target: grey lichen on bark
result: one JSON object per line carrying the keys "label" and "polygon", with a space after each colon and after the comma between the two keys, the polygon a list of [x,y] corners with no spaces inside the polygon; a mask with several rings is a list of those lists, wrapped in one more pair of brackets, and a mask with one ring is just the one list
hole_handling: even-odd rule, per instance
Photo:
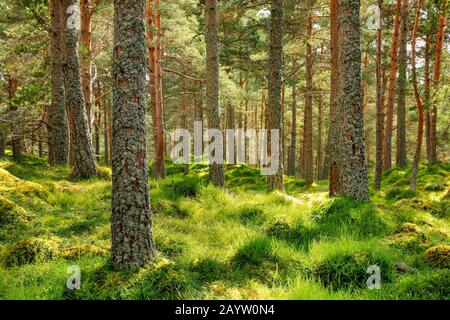
{"label": "grey lichen on bark", "polygon": [[360,0],[339,0],[339,29],[340,45],[339,64],[341,69],[340,78],[339,92],[337,104],[337,118],[341,127],[339,131],[339,139],[336,147],[338,160],[337,161],[341,177],[342,189],[338,195],[347,196],[356,200],[369,201],[368,170],[365,153],[365,141],[362,102],[361,52],[360,43]]}
{"label": "grey lichen on bark", "polygon": [[[95,158],[87,117],[84,106],[85,106],[81,84],[81,78],[78,48],[78,37],[76,28],[65,25],[64,52],[64,77],[66,98],[65,101],[66,109],[69,115],[69,123],[71,144],[73,160],[73,166],[72,179],[83,179],[92,177],[97,174]],[[67,13],[69,7],[74,5],[75,0],[64,0],[64,7],[65,18],[65,22],[71,13]]]}
{"label": "grey lichen on bark", "polygon": [[68,162],[68,129],[67,116],[65,106],[65,95],[63,65],[64,60],[63,51],[63,20],[63,9],[61,0],[52,0],[50,4],[51,24],[50,36],[51,54],[51,88],[52,102],[47,114],[49,149],[49,165],[66,165]]}
{"label": "grey lichen on bark", "polygon": [[[219,9],[217,0],[206,0],[205,7],[205,32],[206,54],[206,113],[210,129],[220,129],[219,89],[219,41],[218,37],[219,31],[219,24],[218,13]],[[209,172],[210,182],[217,187],[224,187],[225,181],[223,160],[222,163],[213,162],[209,164]]]}
{"label": "grey lichen on bark", "polygon": [[145,265],[154,259],[156,252],[152,234],[152,215],[149,196],[147,156],[146,99],[147,85],[145,76],[147,72],[147,52],[145,14],[145,0],[114,0],[114,41],[113,56],[114,60],[113,71],[113,115],[112,166],[113,170],[112,199],[112,222],[111,226],[112,240],[112,261],[114,266],[119,269],[128,269]]}

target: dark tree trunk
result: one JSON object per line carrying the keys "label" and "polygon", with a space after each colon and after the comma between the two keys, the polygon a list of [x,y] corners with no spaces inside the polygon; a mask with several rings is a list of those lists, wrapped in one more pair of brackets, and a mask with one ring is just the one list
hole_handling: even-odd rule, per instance
{"label": "dark tree trunk", "polygon": [[[11,117],[12,118],[11,125],[11,143],[12,147],[13,159],[16,163],[21,163],[21,154],[22,150],[21,145],[21,135],[19,126],[19,122],[20,122],[17,118],[17,116],[13,114]],[[8,89],[9,107],[8,111],[12,113],[17,113],[18,108],[14,101],[18,85],[17,73],[13,71],[8,74]]]}
{"label": "dark tree trunk", "polygon": [[[64,76],[66,98],[65,102],[67,111],[71,115],[69,116],[72,144],[73,166],[72,179],[80,179],[89,178],[96,175],[96,165],[94,152],[87,118],[84,107],[84,101],[81,84],[79,56],[78,53],[78,40],[76,28],[66,26],[65,31],[65,40],[64,55],[65,61],[64,65],[65,77]],[[64,12],[68,11],[67,8],[75,4],[75,0],[64,0]],[[67,13],[64,20],[66,21],[69,15]]]}
{"label": "dark tree trunk", "polygon": [[337,163],[341,177],[342,189],[338,194],[344,196],[363,201],[369,201],[368,171],[365,153],[365,147],[364,124],[362,108],[362,94],[360,32],[360,0],[339,0],[339,24],[340,44],[339,63],[341,71],[337,109],[337,117],[340,121],[341,127],[339,134],[338,144],[336,150],[338,152],[333,154],[332,161]]}
{"label": "dark tree trunk", "polygon": [[[208,123],[210,128],[216,129],[220,130],[219,90],[219,42],[218,35],[219,31],[218,6],[218,0],[206,0],[205,7],[205,33],[206,55],[206,100]],[[209,167],[209,177],[212,184],[218,187],[224,187],[225,181],[223,159],[220,163],[210,162]]]}
{"label": "dark tree trunk", "polygon": [[[283,0],[271,0],[270,36],[269,69],[269,76],[268,91],[269,95],[268,120],[268,126],[270,130],[279,130],[280,134],[279,153],[279,166],[276,173],[268,177],[268,188],[271,190],[284,190],[283,166],[282,157],[283,152],[281,140],[282,126],[282,69],[283,37]],[[269,132],[268,146],[270,149],[271,143],[271,135]]]}
{"label": "dark tree trunk", "polygon": [[399,67],[397,105],[397,136],[396,145],[397,149],[396,156],[396,165],[399,167],[407,167],[406,134],[406,97],[407,75],[407,52],[408,30],[408,23],[409,9],[408,0],[404,0],[402,8],[399,47]]}
{"label": "dark tree trunk", "polygon": [[145,16],[145,0],[114,0],[114,45],[113,54],[115,63],[113,67],[113,144],[112,163],[113,172],[112,193],[112,222],[111,226],[112,240],[112,261],[114,266],[119,269],[128,269],[145,265],[153,260],[156,253],[152,233],[152,215],[150,205],[148,179],[146,129],[146,99],[147,85],[145,76],[147,72],[147,50]]}

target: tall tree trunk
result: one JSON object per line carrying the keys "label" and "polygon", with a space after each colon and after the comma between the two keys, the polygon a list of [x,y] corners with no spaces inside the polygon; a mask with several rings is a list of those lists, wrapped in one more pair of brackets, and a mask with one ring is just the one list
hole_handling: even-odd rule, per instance
{"label": "tall tree trunk", "polygon": [[103,108],[103,125],[104,145],[104,151],[105,163],[107,166],[110,162],[109,149],[110,142],[108,132],[108,113],[109,115],[108,101],[107,96],[105,91],[103,94],[102,100]]}
{"label": "tall tree trunk", "polygon": [[52,0],[50,3],[51,27],[51,35],[50,39],[51,45],[51,88],[52,102],[47,116],[48,128],[48,146],[49,151],[48,158],[49,164],[53,166],[60,165],[66,165],[68,162],[68,129],[67,116],[65,106],[65,95],[63,65],[64,60],[63,51],[63,33],[65,20],[61,0]]}
{"label": "tall tree trunk", "polygon": [[418,109],[418,127],[417,142],[413,165],[411,176],[411,180],[410,185],[411,190],[416,190],[417,182],[418,169],[421,156],[422,146],[423,141],[424,121],[423,106],[419,91],[418,85],[416,65],[416,48],[417,32],[419,27],[420,21],[420,17],[422,4],[422,0],[418,0],[417,6],[417,10],[413,29],[412,38],[411,60],[412,66],[412,79],[415,97]]}
{"label": "tall tree trunk", "polygon": [[5,147],[6,139],[5,134],[2,127],[1,129],[0,127],[0,158],[4,158],[6,154],[5,153]]}
{"label": "tall tree trunk", "polygon": [[163,179],[166,177],[165,158],[165,140],[164,117],[162,87],[161,53],[161,24],[159,4],[159,0],[147,0],[147,17],[148,27],[149,56],[148,64],[150,76],[150,89],[152,112],[153,128],[154,132],[155,154],[153,173],[154,179]]}
{"label": "tall tree trunk", "polygon": [[[22,153],[21,142],[21,135],[19,125],[19,121],[16,115],[12,115],[11,124],[11,143],[12,147],[13,159],[16,163],[21,163],[22,158],[21,153]],[[18,85],[18,81],[16,71],[11,71],[8,76],[8,86],[9,110],[7,111],[14,113],[18,111],[18,108],[14,101]]]}
{"label": "tall tree trunk", "polygon": [[94,134],[95,150],[96,162],[100,161],[100,131],[101,119],[100,115],[101,109],[101,102],[102,88],[100,84],[99,84],[95,91],[95,110],[92,111],[95,112],[94,123]]}
{"label": "tall tree trunk", "polygon": [[[382,173],[383,169],[382,164],[382,158],[383,150],[382,152],[383,140],[383,128],[384,124],[383,117],[383,92],[382,88],[383,78],[381,67],[382,59],[382,24],[380,20],[377,28],[377,43],[376,66],[376,165],[374,181],[374,187],[376,190],[380,190],[381,186]],[[382,15],[383,0],[378,0],[378,6],[380,13],[380,19]]]}
{"label": "tall tree trunk", "polygon": [[[183,92],[184,90],[183,97],[183,105],[182,122],[182,127],[187,130],[189,130],[188,117],[189,112],[188,93],[188,83],[186,78],[184,78],[183,81]],[[189,163],[185,163],[187,164],[184,164],[184,172],[186,175],[189,174]],[[187,73],[187,69],[185,69],[185,73]]]}
{"label": "tall tree trunk", "polygon": [[313,130],[312,126],[313,116],[312,98],[313,84],[313,64],[312,47],[311,43],[312,39],[312,32],[313,28],[312,23],[312,12],[310,9],[307,21],[307,33],[306,56],[306,94],[305,99],[304,122],[304,130],[303,135],[305,150],[304,148],[305,164],[305,173],[306,186],[310,187],[314,181],[313,170]]}
{"label": "tall tree trunk", "polygon": [[[439,90],[440,82],[441,65],[443,52],[444,37],[446,26],[446,12],[444,7],[441,12],[439,19],[439,25],[437,39],[435,58],[434,72],[433,81],[435,90]],[[434,101],[433,108],[431,118],[431,140],[430,138],[431,146],[431,162],[435,164],[438,160],[437,155],[437,120],[438,114],[437,105]]]}
{"label": "tall tree trunk", "polygon": [[391,59],[389,81],[389,87],[386,124],[386,129],[384,142],[383,149],[384,147],[383,158],[383,171],[391,170],[392,164],[392,136],[393,126],[394,110],[395,92],[395,88],[398,65],[398,52],[399,36],[400,22],[401,8],[402,0],[397,0],[394,21],[394,27],[393,44],[391,50]]}
{"label": "tall tree trunk", "polygon": [[369,201],[368,171],[365,153],[364,119],[363,120],[362,103],[361,54],[360,43],[361,39],[360,28],[360,0],[339,0],[339,24],[340,44],[339,63],[341,71],[337,108],[337,119],[339,119],[342,127],[339,131],[338,145],[332,158],[333,162],[337,162],[341,176],[342,189],[338,194],[344,196],[363,201]]}
{"label": "tall tree trunk", "polygon": [[291,137],[291,141],[289,161],[288,172],[289,175],[295,177],[296,175],[296,165],[297,143],[297,101],[296,78],[294,73],[296,69],[296,58],[293,58],[292,63],[293,82],[292,87],[292,114]]}
{"label": "tall tree trunk", "polygon": [[330,0],[330,19],[331,29],[330,33],[331,67],[330,100],[330,106],[329,125],[327,142],[325,159],[324,164],[324,173],[329,173],[326,175],[329,179],[329,192],[330,196],[334,196],[338,194],[341,188],[340,177],[340,173],[336,162],[331,161],[331,156],[336,153],[334,150],[337,142],[338,136],[339,123],[337,122],[336,111],[336,100],[339,87],[340,72],[339,67],[339,29],[338,20],[339,0]]}
{"label": "tall tree trunk", "polygon": [[90,131],[94,121],[93,117],[92,102],[92,77],[91,73],[92,49],[92,42],[91,19],[93,12],[93,5],[90,0],[80,0],[80,4],[81,34],[80,41],[82,49],[81,52],[81,79],[83,95],[85,103],[85,113],[86,111],[89,127]]}
{"label": "tall tree trunk", "polygon": [[[269,96],[268,117],[268,124],[269,130],[279,130],[280,134],[282,131],[282,103],[281,99],[282,91],[282,64],[283,42],[283,0],[271,0],[270,36],[269,69],[269,75],[268,92]],[[276,173],[268,177],[268,186],[269,190],[284,190],[283,166],[282,159],[283,149],[282,151],[281,133],[278,153],[279,159],[279,166]],[[268,146],[270,149],[272,136],[269,132]],[[269,152],[273,154],[274,149]]]}
{"label": "tall tree trunk", "polygon": [[[208,119],[208,123],[210,128],[216,129],[220,130],[219,90],[219,52],[218,48],[219,42],[218,35],[219,31],[218,6],[218,0],[206,0],[205,7],[205,33],[206,55],[206,112]],[[211,183],[218,187],[224,187],[225,181],[223,158],[220,164],[218,163],[210,161],[209,168],[209,178]]]}
{"label": "tall tree trunk", "polygon": [[408,30],[408,25],[409,7],[408,0],[403,0],[400,34],[399,45],[399,67],[397,103],[397,136],[396,145],[397,149],[396,156],[396,165],[401,168],[407,166],[406,135],[406,97],[407,75],[407,54]]}
{"label": "tall tree trunk", "polygon": [[[425,78],[424,83],[424,99],[425,121],[425,140],[427,159],[429,164],[433,163],[432,162],[431,157],[431,115],[430,104],[431,92],[430,63],[430,55],[431,51],[430,49],[431,41],[429,31],[425,36],[424,69],[424,74]],[[428,17],[431,13],[431,10],[428,11]]]}
{"label": "tall tree trunk", "polygon": [[112,165],[113,171],[112,194],[112,222],[111,226],[112,240],[112,261],[114,266],[119,269],[128,269],[145,265],[153,260],[156,254],[152,233],[152,214],[150,206],[148,179],[146,129],[146,98],[147,86],[145,76],[147,72],[147,50],[145,16],[145,0],[116,0],[114,4],[114,58],[116,62],[113,67],[113,142]]}
{"label": "tall tree trunk", "polygon": [[[72,178],[76,179],[89,178],[96,174],[96,167],[95,158],[89,126],[84,107],[84,100],[82,92],[80,73],[80,67],[78,51],[78,42],[77,31],[73,26],[67,25],[65,29],[64,58],[65,58],[64,69],[64,75],[66,99],[65,98],[66,109],[69,115],[70,127],[70,136],[73,142],[71,146],[74,164]],[[74,5],[75,0],[64,0],[64,11],[66,14],[64,21],[72,14],[68,8]]]}
{"label": "tall tree trunk", "polygon": [[318,180],[320,179],[320,175],[322,171],[322,152],[323,154],[322,147],[322,137],[323,115],[323,96],[321,92],[319,96],[318,109],[318,122],[317,143],[317,158],[316,162],[317,170],[316,175]]}

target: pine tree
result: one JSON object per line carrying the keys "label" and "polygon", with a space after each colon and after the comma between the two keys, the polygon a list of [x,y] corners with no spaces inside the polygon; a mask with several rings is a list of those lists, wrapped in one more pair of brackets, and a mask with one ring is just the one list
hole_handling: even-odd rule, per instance
{"label": "pine tree", "polygon": [[147,65],[147,50],[145,16],[145,0],[115,0],[114,6],[113,89],[113,142],[112,165],[113,171],[112,194],[112,261],[114,266],[119,269],[127,269],[145,265],[153,260],[156,253],[151,229],[152,223],[152,214],[150,206],[148,179],[146,129],[146,99],[147,85],[146,81]]}
{"label": "pine tree", "polygon": [[[206,112],[210,128],[216,129],[220,129],[219,91],[219,46],[218,32],[219,34],[218,4],[218,0],[206,0],[205,7],[205,32],[206,54]],[[225,181],[223,158],[221,162],[222,163],[210,162],[209,167],[209,177],[212,184],[218,187],[224,187]]]}

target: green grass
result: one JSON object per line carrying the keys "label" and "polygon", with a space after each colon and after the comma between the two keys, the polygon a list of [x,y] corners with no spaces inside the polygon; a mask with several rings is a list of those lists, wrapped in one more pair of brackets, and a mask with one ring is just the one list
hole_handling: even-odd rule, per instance
{"label": "green grass", "polygon": [[[85,181],[74,182],[70,180],[70,167],[50,168],[43,159],[25,156],[22,164],[14,164],[10,158],[0,161],[0,299],[448,299],[450,295],[449,245],[450,234],[448,189],[450,185],[450,165],[420,166],[417,193],[408,191],[410,168],[394,169],[384,174],[381,192],[371,191],[372,203],[362,203],[343,198],[329,199],[327,195],[327,181],[319,181],[307,190],[304,180],[286,176],[286,194],[265,191],[266,180],[257,169],[244,165],[227,166],[225,191],[207,185],[208,167],[203,164],[191,165],[189,175],[184,175],[184,167],[167,162],[168,178],[162,181],[150,180],[154,235],[158,253],[156,261],[147,267],[127,272],[113,271],[110,262],[110,205],[111,197],[110,170],[102,167],[98,177]],[[81,290],[71,291],[66,288],[67,266],[78,265],[82,271]],[[382,290],[370,290],[366,287],[367,269],[371,264],[381,267]]]}

